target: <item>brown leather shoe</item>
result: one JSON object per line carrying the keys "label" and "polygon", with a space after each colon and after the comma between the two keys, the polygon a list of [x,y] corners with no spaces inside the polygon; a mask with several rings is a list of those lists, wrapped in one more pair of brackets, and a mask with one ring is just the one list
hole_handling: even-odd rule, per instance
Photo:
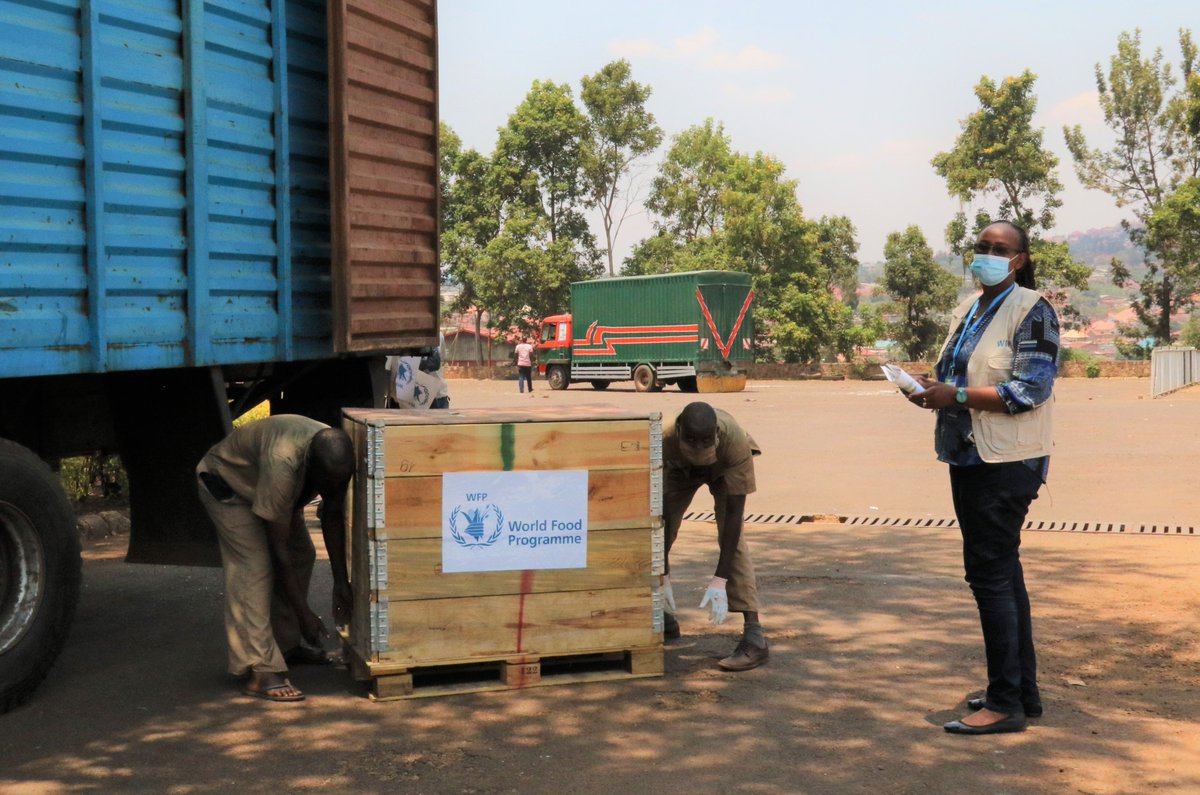
{"label": "brown leather shoe", "polygon": [[731,656],[719,660],[717,664],[720,669],[733,672],[747,671],[758,667],[767,662],[769,655],[768,646],[758,647],[744,638],[736,646],[734,652]]}

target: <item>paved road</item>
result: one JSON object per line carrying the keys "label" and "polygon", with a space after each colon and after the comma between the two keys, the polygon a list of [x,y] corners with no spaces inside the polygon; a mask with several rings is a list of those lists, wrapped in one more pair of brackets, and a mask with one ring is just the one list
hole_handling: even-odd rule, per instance
{"label": "paved road", "polygon": [[[516,382],[451,381],[452,406],[468,407],[600,403],[671,413],[699,397],[733,413],[765,450],[756,465],[759,489],[747,506],[754,513],[935,518],[953,518],[945,467],[933,458],[933,415],[909,404],[884,382],[843,381],[751,382],[745,392],[702,396],[686,395],[672,389],[656,394],[634,393],[631,386],[613,386],[600,393],[580,384],[558,393],[542,387],[532,396],[517,394]],[[1141,524],[1200,527],[1200,494],[1195,467],[1200,455],[1200,385],[1160,399],[1150,399],[1148,379],[1060,379],[1056,388],[1056,446],[1047,487],[1031,509],[1031,520]]]}
{"label": "paved road", "polygon": [[[240,696],[223,673],[220,572],[213,569],[130,566],[120,561],[122,538],[88,545],[83,598],[71,641],[32,704],[0,718],[0,793],[127,792],[582,793],[753,792],[765,795],[984,791],[1042,795],[1200,792],[1197,616],[1200,612],[1200,539],[1028,533],[1023,551],[1037,624],[1047,716],[1025,735],[980,740],[944,735],[939,724],[962,713],[964,696],[978,693],[983,674],[981,644],[953,530],[811,524],[751,526],[773,652],[769,666],[738,676],[713,668],[736,640],[736,627],[711,628],[694,608],[716,557],[712,524],[688,522],[673,556],[685,638],[669,648],[665,678],[376,704],[341,669],[298,669],[292,675],[310,699],[299,705],[269,705]],[[758,383],[745,393],[712,397],[742,418],[765,448],[754,510],[810,512],[950,515],[943,470],[929,459],[929,418],[875,383]],[[1192,521],[1197,497],[1192,487],[1200,396],[1187,393],[1151,403],[1145,381],[1064,381],[1060,390],[1060,447],[1052,477],[1053,500],[1037,507],[1072,519],[1124,515],[1143,521]],[[511,384],[452,383],[454,405],[515,405],[524,402],[604,402],[676,411],[690,396],[575,389],[520,398]],[[329,576],[322,567],[314,584],[313,602],[328,616]]]}

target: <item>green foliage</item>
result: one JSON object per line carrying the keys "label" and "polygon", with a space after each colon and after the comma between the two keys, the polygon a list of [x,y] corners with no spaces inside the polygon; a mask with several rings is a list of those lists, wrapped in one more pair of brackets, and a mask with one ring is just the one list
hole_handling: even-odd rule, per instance
{"label": "green foliage", "polygon": [[1200,349],[1200,315],[1193,312],[1180,334],[1179,340],[1182,345]]}
{"label": "green foliage", "polygon": [[[1131,207],[1135,223],[1122,222],[1134,243],[1146,249],[1147,272],[1139,281],[1139,294],[1130,302],[1143,328],[1131,330],[1129,336],[1149,336],[1167,345],[1172,338],[1170,315],[1191,305],[1200,266],[1186,239],[1187,220],[1171,197],[1178,191],[1187,189],[1187,181],[1200,175],[1200,136],[1192,126],[1200,111],[1200,88],[1196,88],[1197,49],[1188,30],[1180,30],[1182,86],[1159,48],[1149,59],[1142,56],[1140,31],[1120,34],[1116,53],[1110,60],[1107,72],[1097,63],[1095,71],[1101,109],[1115,140],[1108,151],[1090,148],[1079,126],[1063,129],[1080,180],[1086,187],[1107,192],[1119,207]],[[1126,265],[1114,260],[1112,269],[1113,283],[1122,288],[1131,277]],[[1142,357],[1145,349],[1129,343],[1117,343],[1121,355]]]}
{"label": "green foliage", "polygon": [[1027,70],[1019,77],[1007,77],[1000,85],[983,76],[974,91],[981,107],[962,122],[962,130],[952,150],[935,155],[932,162],[936,172],[945,179],[950,194],[966,204],[993,195],[999,198],[997,217],[1014,221],[1027,229],[1053,227],[1054,212],[1061,204],[1058,194],[1063,188],[1056,175],[1058,158],[1043,147],[1043,129],[1031,126],[1037,103],[1033,88],[1037,76]]}
{"label": "green foliage", "polygon": [[590,123],[577,108],[569,85],[536,80],[525,98],[499,131],[495,153],[489,158],[472,149],[462,149],[459,140],[447,126],[442,127],[442,152],[439,165],[442,179],[442,258],[447,276],[464,288],[454,309],[463,310],[473,306],[490,313],[492,326],[502,330],[534,327],[541,316],[561,311],[567,302],[570,282],[595,276],[601,272],[600,256],[584,215],[588,200],[585,167],[592,147]]}
{"label": "green foliage", "polygon": [[1065,364],[1071,362],[1089,363],[1096,360],[1095,355],[1086,351],[1065,347],[1060,348],[1060,363]]}
{"label": "green foliage", "polygon": [[1098,378],[1100,374],[1101,370],[1100,364],[1097,362],[1091,362],[1086,366],[1085,371],[1086,377],[1090,379]]}
{"label": "green foliage", "polygon": [[900,317],[891,327],[891,337],[904,348],[910,360],[920,361],[932,352],[945,331],[940,314],[953,307],[957,296],[958,280],[935,262],[932,251],[920,229],[916,225],[908,227],[903,233],[889,233],[885,246],[885,260],[883,286],[894,301],[892,308]]}
{"label": "green foliage", "polygon": [[646,207],[657,216],[655,223],[656,229],[684,242],[693,240],[702,233],[713,234],[717,231],[721,214],[720,199],[725,186],[732,151],[723,126],[710,118],[701,125],[691,127],[675,136],[652,184]]}
{"label": "green foliage", "polygon": [[[499,234],[503,204],[500,194],[500,180],[491,160],[473,149],[462,149],[460,140],[446,124],[441,124],[440,182],[441,186],[441,257],[446,277],[463,288],[450,309],[461,312],[482,304],[477,288],[477,271],[487,245]],[[477,361],[483,361],[482,339],[477,337]]]}
{"label": "green foliage", "polygon": [[501,329],[520,328],[528,332],[534,328],[541,317],[559,312],[568,304],[570,283],[596,275],[595,271],[583,271],[570,239],[553,239],[549,219],[526,206],[513,205],[500,233],[484,247],[475,265],[472,278],[475,292],[481,304],[490,310],[492,327]]}
{"label": "green foliage", "polygon": [[969,222],[966,212],[959,212],[946,228],[946,242],[954,253],[963,257],[964,267],[969,263],[973,244],[981,231],[995,220],[1010,220],[1026,229],[1040,287],[1058,310],[1065,327],[1081,326],[1083,317],[1070,300],[1070,290],[1085,290],[1091,269],[1071,257],[1066,244],[1043,241],[1042,234],[1054,225],[1054,213],[1062,204],[1059,195],[1063,187],[1057,176],[1058,157],[1044,148],[1044,129],[1032,127],[1038,101],[1033,91],[1037,76],[1027,70],[1017,77],[1008,77],[998,85],[985,75],[974,90],[980,107],[962,122],[962,130],[952,150],[937,154],[932,161],[935,171],[945,179],[950,195],[965,203],[996,202],[996,213],[980,205]]}
{"label": "green foliage", "polygon": [[128,495],[128,480],[118,455],[97,454],[86,456],[62,459],[59,466],[59,477],[67,497],[74,501],[82,501],[90,497],[120,497]]}
{"label": "green foliage", "polygon": [[584,144],[584,173],[591,203],[600,213],[606,239],[605,254],[607,258],[609,275],[614,275],[613,249],[622,224],[629,211],[632,196],[626,179],[636,161],[656,148],[662,141],[663,131],[645,105],[651,93],[650,87],[632,80],[630,64],[622,59],[608,64],[594,75],[582,77],[581,99],[587,111],[589,129]]}
{"label": "green foliage", "polygon": [[856,228],[847,216],[824,216],[816,222],[817,232],[817,254],[821,266],[829,276],[829,288],[837,290],[841,295],[842,302],[853,309],[859,305],[857,296],[859,263],[857,256],[859,245],[856,239]]}
{"label": "green foliage", "polygon": [[786,177],[783,165],[770,155],[733,152],[722,126],[710,119],[676,136],[655,178],[647,205],[655,214],[657,234],[640,242],[624,265],[627,275],[706,269],[735,270],[751,274],[756,295],[755,314],[759,337],[755,355],[761,359],[808,363],[837,353],[852,358],[856,349],[875,340],[856,320],[852,306],[838,301],[830,289],[833,284],[850,282],[847,271],[856,273],[854,229],[847,219],[835,218],[816,223],[806,220],[796,197],[796,181]]}

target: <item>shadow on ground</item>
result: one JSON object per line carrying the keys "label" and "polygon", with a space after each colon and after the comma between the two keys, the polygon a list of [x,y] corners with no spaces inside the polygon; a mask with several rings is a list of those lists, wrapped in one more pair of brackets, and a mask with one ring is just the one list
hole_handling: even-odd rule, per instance
{"label": "shadow on ground", "polygon": [[[88,562],[84,597],[71,642],[33,703],[0,719],[0,792],[275,792],[279,790],[432,793],[746,792],[751,793],[1123,793],[1200,791],[1200,770],[1194,757],[1200,652],[1191,630],[1200,602],[1195,576],[1200,540],[1028,533],[1024,553],[1040,648],[1046,716],[1024,734],[979,739],[945,735],[939,725],[963,713],[965,697],[979,692],[984,680],[982,644],[969,592],[962,580],[956,531],[827,525],[751,527],[773,657],[767,667],[739,675],[722,673],[713,666],[736,642],[736,626],[710,627],[696,608],[715,559],[715,528],[688,522],[672,560],[685,637],[668,647],[665,678],[373,704],[342,669],[310,668],[292,672],[310,700],[300,705],[273,705],[238,696],[234,683],[223,676],[220,570],[129,566],[113,559]],[[323,570],[314,587],[314,604],[328,606],[329,581]]]}

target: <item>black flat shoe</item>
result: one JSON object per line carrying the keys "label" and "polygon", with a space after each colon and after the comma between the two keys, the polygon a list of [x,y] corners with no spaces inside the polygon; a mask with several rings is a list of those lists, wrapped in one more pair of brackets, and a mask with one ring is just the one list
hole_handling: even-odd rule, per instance
{"label": "black flat shoe", "polygon": [[[1039,702],[1031,702],[1022,704],[1026,718],[1040,718],[1043,714],[1043,705]],[[967,708],[973,711],[977,711],[985,707],[985,698],[974,698],[967,701]]]}
{"label": "black flat shoe", "polygon": [[1021,732],[1026,729],[1027,723],[1025,715],[1020,713],[1013,713],[998,721],[984,726],[973,726],[965,724],[958,720],[946,723],[943,727],[946,732],[955,734],[976,735]]}
{"label": "black flat shoe", "polygon": [[669,613],[664,613],[664,641],[678,639],[681,635],[681,631],[679,623],[675,617]]}

